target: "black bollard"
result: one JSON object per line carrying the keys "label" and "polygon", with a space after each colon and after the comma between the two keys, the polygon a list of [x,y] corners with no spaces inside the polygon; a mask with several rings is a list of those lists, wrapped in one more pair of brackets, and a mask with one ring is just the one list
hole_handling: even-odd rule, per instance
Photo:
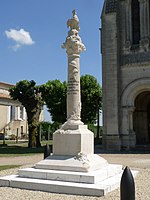
{"label": "black bollard", "polygon": [[124,171],[121,179],[120,190],[121,200],[135,200],[135,188],[134,179],[130,170],[129,167],[126,167]]}
{"label": "black bollard", "polygon": [[44,159],[48,157],[50,154],[50,148],[48,144],[45,145],[44,154]]}
{"label": "black bollard", "polygon": [[49,145],[50,151],[50,155],[53,151],[53,145]]}

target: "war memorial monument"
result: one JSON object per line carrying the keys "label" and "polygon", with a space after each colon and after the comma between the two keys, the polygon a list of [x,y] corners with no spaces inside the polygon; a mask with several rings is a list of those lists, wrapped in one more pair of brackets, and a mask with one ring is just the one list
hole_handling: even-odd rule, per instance
{"label": "war memorial monument", "polygon": [[0,186],[20,188],[23,189],[37,190],[49,192],[70,194],[81,195],[102,196],[115,189],[120,185],[120,180],[122,173],[122,166],[120,165],[110,164],[104,159],[98,155],[94,154],[94,135],[81,120],[80,114],[81,110],[80,83],[80,53],[86,49],[78,33],[80,29],[79,24],[79,20],[74,9],[72,18],[67,21],[67,25],[70,29],[66,40],[62,46],[66,51],[68,58],[68,76],[67,99],[67,121],[53,134],[53,153],[45,159],[37,163],[31,168],[20,169],[17,175],[13,175],[2,177],[0,179]]}

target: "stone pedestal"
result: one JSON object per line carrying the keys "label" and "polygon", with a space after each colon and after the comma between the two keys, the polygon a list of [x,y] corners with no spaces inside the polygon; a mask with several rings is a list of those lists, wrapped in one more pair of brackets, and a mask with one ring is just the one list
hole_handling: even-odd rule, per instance
{"label": "stone pedestal", "polygon": [[71,125],[67,127],[69,129],[65,131],[64,130],[60,131],[56,131],[54,135],[53,136],[53,154],[56,155],[69,155],[74,156],[79,154],[80,153],[87,155],[88,154],[93,154],[94,152],[94,141],[93,134],[89,129],[88,131],[87,125]]}
{"label": "stone pedestal", "polygon": [[87,125],[72,125],[64,124],[61,129],[57,130],[54,134],[53,139],[53,154],[47,158],[45,160],[41,161],[35,165],[35,168],[45,169],[56,170],[74,171],[83,172],[87,172],[95,170],[99,170],[99,169],[107,166],[108,165],[107,161],[99,156],[94,154],[94,135],[89,129],[88,131]]}

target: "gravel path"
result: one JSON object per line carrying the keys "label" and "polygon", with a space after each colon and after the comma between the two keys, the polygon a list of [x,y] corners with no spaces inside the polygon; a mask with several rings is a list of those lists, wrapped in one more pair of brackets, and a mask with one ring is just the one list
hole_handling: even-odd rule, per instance
{"label": "gravel path", "polygon": [[43,154],[35,154],[37,155],[25,156],[9,157],[0,157],[0,165],[28,165],[36,163],[41,160],[43,159]]}
{"label": "gravel path", "polygon": [[[136,178],[135,177],[136,196],[136,200],[150,200],[150,192],[149,188],[150,184],[150,154],[101,154],[101,156],[108,160],[109,163],[123,164],[121,165],[125,166],[129,166],[131,170],[132,169],[138,170],[139,172]],[[103,197],[90,197],[70,195],[58,194],[36,191],[32,191],[19,189],[3,187],[0,187],[0,200],[53,200],[106,200],[120,200],[120,192],[119,188],[110,193]],[[0,158],[0,165],[5,164],[22,164],[25,165],[21,167],[29,167],[31,166],[36,162],[42,159],[43,155],[41,153],[40,155],[23,157],[7,158]],[[0,176],[4,176],[10,174],[16,174],[18,169],[9,169],[11,170],[0,171]],[[12,163],[10,162],[15,161]]]}

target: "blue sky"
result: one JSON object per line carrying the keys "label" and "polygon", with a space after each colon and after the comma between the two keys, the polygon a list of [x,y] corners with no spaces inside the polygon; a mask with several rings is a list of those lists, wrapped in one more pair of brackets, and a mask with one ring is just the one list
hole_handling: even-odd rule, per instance
{"label": "blue sky", "polygon": [[[65,42],[68,31],[66,24],[67,20],[72,17],[72,10],[76,10],[78,16],[80,21],[80,30],[79,34],[87,50],[81,54],[80,66],[81,68],[81,75],[89,74],[95,76],[101,85],[101,67],[100,44],[100,17],[103,4],[103,0],[0,0],[0,63],[1,69],[0,78],[0,82],[15,83],[21,80],[35,80],[38,85],[46,83],[49,80],[53,80],[58,79],[62,81],[67,80],[67,56],[65,50],[61,48],[62,43]],[[49,121],[49,114],[45,111],[45,119]]]}
{"label": "blue sky", "polygon": [[95,76],[101,85],[101,68],[100,45],[100,34],[99,30],[100,26],[100,19],[103,0],[12,0],[0,0],[0,63],[1,69],[0,78],[0,82],[6,82],[15,84],[17,82],[24,79],[31,80],[35,80],[37,84],[41,84],[45,83],[49,80],[53,80],[58,79],[62,81],[67,80],[67,56],[65,50],[61,48],[61,44],[65,41],[68,31],[66,24],[67,20],[72,17],[72,10],[75,9],[80,21],[80,30],[79,34],[87,50],[81,54],[81,75],[88,74]]}

